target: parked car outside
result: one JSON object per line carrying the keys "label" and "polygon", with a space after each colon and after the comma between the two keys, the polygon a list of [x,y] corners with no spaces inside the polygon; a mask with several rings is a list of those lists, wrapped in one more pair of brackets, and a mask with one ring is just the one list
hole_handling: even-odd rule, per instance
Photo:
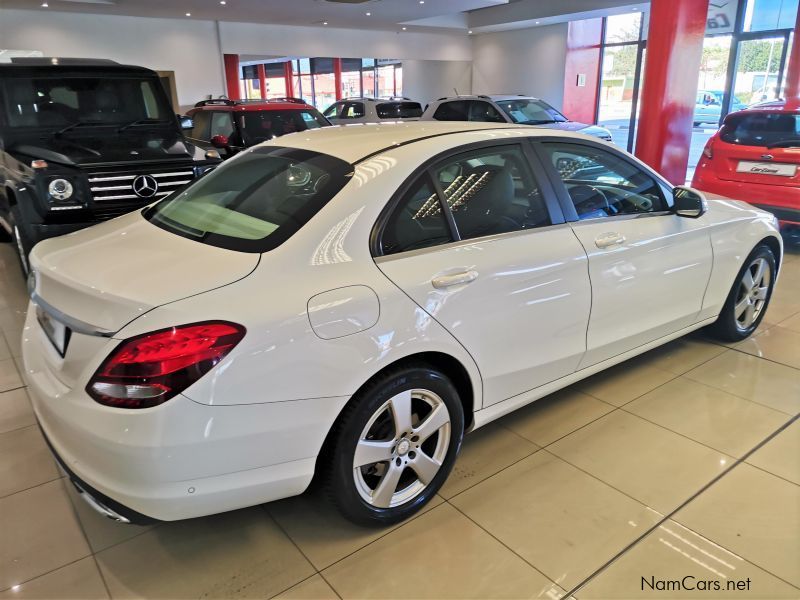
{"label": "parked car outside", "polygon": [[777,216],[782,227],[797,230],[800,226],[800,111],[798,102],[776,101],[759,105],[727,116],[721,129],[708,140],[694,174],[692,185],[703,191],[742,199]]}
{"label": "parked car outside", "polygon": [[751,336],[765,315],[782,260],[782,242],[773,216],[741,202],[708,200],[690,188],[674,187],[636,158],[590,136],[517,125],[421,122],[333,128],[279,138],[244,151],[180,193],[144,210],[34,248],[31,297],[22,344],[23,371],[44,435],[70,478],[98,510],[119,521],[177,520],[235,509],[300,494],[316,475],[341,511],[356,522],[383,526],[409,517],[433,498],[450,473],[466,433],[536,399],[706,325],[722,340],[735,341]]}
{"label": "parked car outside", "polygon": [[[698,90],[693,120],[694,126],[698,126],[702,124],[712,124],[716,127],[719,123],[722,115],[722,105],[724,101],[724,92],[720,91]],[[741,102],[737,96],[731,97],[731,112],[735,112],[743,109],[748,106]]]}
{"label": "parked car outside", "polygon": [[11,62],[0,66],[0,232],[14,242],[23,271],[27,272],[29,251],[39,240],[68,233],[140,208],[173,192],[215,166],[221,159],[216,151],[208,152],[187,142],[156,72],[141,67],[122,65],[106,59],[14,58]]}
{"label": "parked car outside", "polygon": [[387,99],[358,97],[360,98],[348,98],[334,103],[324,111],[323,115],[336,125],[360,123],[377,123],[392,121],[418,120],[423,111],[420,103],[404,97],[394,97]]}
{"label": "parked car outside", "polygon": [[234,155],[244,149],[265,141],[291,133],[328,126],[332,125],[318,110],[301,99],[291,98],[279,98],[268,100],[241,100],[215,99],[198,102],[187,114],[193,119],[193,126],[188,135],[193,142],[203,147],[217,149],[223,157],[227,158]]}
{"label": "parked car outside", "polygon": [[610,131],[604,127],[571,121],[559,111],[541,99],[519,95],[479,95],[477,96],[461,96],[440,98],[427,106],[422,116],[422,120],[489,122],[539,126],[564,131],[578,132],[594,136],[608,142],[613,141]]}

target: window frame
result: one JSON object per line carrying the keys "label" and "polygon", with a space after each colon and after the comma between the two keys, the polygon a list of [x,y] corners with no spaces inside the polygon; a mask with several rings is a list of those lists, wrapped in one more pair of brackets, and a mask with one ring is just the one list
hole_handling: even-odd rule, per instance
{"label": "window frame", "polygon": [[[489,238],[501,238],[508,236],[534,233],[550,227],[563,225],[567,221],[549,175],[533,147],[531,138],[524,137],[505,141],[491,140],[470,143],[445,150],[424,161],[408,176],[392,195],[373,224],[369,239],[370,251],[374,259],[401,257],[411,253],[432,252],[451,247],[455,244],[471,244]],[[551,221],[550,225],[464,239],[460,236],[453,214],[447,203],[444,192],[436,178],[434,172],[440,163],[452,157],[478,150],[506,147],[518,147],[535,185],[539,188]],[[384,254],[382,244],[383,233],[392,216],[413,186],[423,177],[428,179],[436,193],[450,232],[451,241],[433,246],[388,254]]]}
{"label": "window frame", "polygon": [[[647,165],[637,162],[629,156],[606,144],[588,140],[568,138],[557,136],[544,136],[531,140],[533,149],[548,176],[559,202],[562,211],[568,223],[581,223],[671,215],[675,215],[673,193],[674,187],[658,173]],[[664,202],[668,209],[661,211],[619,214],[595,219],[580,219],[571,197],[561,177],[553,164],[545,147],[549,143],[569,144],[606,152],[636,168],[652,178],[661,190]]]}

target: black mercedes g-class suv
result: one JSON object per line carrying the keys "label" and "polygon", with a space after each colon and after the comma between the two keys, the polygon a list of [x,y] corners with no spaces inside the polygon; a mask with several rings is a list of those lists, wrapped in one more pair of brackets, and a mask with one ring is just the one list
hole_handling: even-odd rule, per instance
{"label": "black mercedes g-class suv", "polygon": [[177,190],[221,162],[217,152],[199,148],[186,141],[182,129],[192,127],[189,118],[184,122],[173,112],[157,73],[143,67],[122,65],[106,60],[43,58],[24,58],[0,65],[0,234],[14,241],[23,270],[27,272],[27,256],[34,244],[43,239],[68,233],[140,208]]}

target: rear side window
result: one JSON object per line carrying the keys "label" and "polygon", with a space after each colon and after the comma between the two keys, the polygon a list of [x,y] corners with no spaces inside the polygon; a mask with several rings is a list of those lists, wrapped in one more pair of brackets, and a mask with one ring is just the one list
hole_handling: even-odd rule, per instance
{"label": "rear side window", "polygon": [[647,173],[632,163],[610,151],[589,146],[564,143],[548,143],[542,145],[548,153],[572,200],[579,219],[603,218],[620,215],[658,212],[668,210],[660,185]]}
{"label": "rear side window", "polygon": [[389,102],[376,105],[377,116],[382,119],[390,119],[417,118],[421,116],[423,111],[421,105],[415,102]]}
{"label": "rear side window", "polygon": [[192,184],[181,193],[167,198],[151,208],[144,216],[155,225],[182,236],[207,244],[240,251],[263,252],[276,247],[296,232],[346,185],[353,173],[352,165],[335,157],[310,151],[277,147],[263,147],[248,151],[225,163]]}
{"label": "rear side window", "polygon": [[433,117],[434,119],[444,121],[465,121],[469,120],[468,109],[468,101],[451,101],[442,103],[435,111]]}
{"label": "rear side window", "polygon": [[725,142],[738,145],[768,147],[800,147],[800,115],[783,113],[756,112],[747,114],[735,114],[727,118],[720,132],[720,139]]}
{"label": "rear side window", "polygon": [[199,111],[192,114],[193,126],[190,137],[199,140],[210,140],[210,135],[211,113],[204,111]]}
{"label": "rear side window", "polygon": [[401,200],[386,224],[381,239],[382,253],[386,255],[453,242],[449,228],[438,197],[428,177],[424,176],[417,181]]}

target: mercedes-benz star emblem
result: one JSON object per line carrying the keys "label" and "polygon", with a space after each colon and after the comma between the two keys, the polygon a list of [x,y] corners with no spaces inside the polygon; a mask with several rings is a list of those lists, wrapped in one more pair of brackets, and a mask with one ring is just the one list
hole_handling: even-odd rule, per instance
{"label": "mercedes-benz star emblem", "polygon": [[143,198],[149,198],[154,196],[158,190],[158,183],[154,177],[150,175],[140,175],[133,180],[132,187],[133,190],[136,195]]}

